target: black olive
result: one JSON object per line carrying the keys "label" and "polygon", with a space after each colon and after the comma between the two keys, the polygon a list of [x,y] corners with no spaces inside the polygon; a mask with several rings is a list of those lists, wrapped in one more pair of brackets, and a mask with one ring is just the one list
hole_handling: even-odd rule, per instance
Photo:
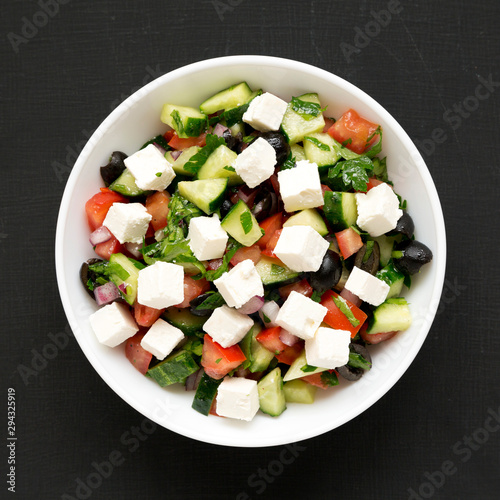
{"label": "black olive", "polygon": [[234,136],[229,129],[225,129],[222,135],[226,143],[227,147],[238,154],[241,153],[241,149],[243,144],[242,136],[241,132]]}
{"label": "black olive", "polygon": [[109,162],[107,165],[100,168],[100,173],[106,187],[110,185],[114,181],[122,174],[126,167],[125,168],[124,159],[128,158],[125,153],[118,151],[114,151],[111,155]]}
{"label": "black olive", "polygon": [[88,294],[95,300],[94,292],[88,288],[88,284],[89,280],[93,283],[96,278],[95,274],[89,268],[90,265],[95,264],[103,260],[96,258],[91,258],[82,264],[80,271],[80,278],[83,285]]}
{"label": "black olive", "polygon": [[339,255],[331,250],[328,250],[325,255],[318,271],[309,273],[309,283],[313,289],[321,293],[334,287],[340,279],[342,272],[342,264]]}
{"label": "black olive", "polygon": [[233,206],[233,205],[229,199],[225,199],[220,207],[220,211],[221,219],[223,219],[227,214]]}
{"label": "black olive", "polygon": [[278,206],[277,197],[275,193],[268,190],[264,188],[262,188],[256,198],[255,204],[252,210],[253,215],[254,215],[258,222],[260,222],[263,220],[276,213]]}
{"label": "black olive", "polygon": [[200,295],[192,300],[190,302],[190,311],[193,315],[198,316],[209,316],[213,311],[213,309],[197,309],[197,305],[198,306],[203,303],[206,299],[212,295],[213,294],[207,293],[203,293],[205,294]]}
{"label": "black olive", "polygon": [[284,163],[288,157],[290,152],[290,147],[284,136],[280,132],[274,131],[268,131],[270,132],[265,132],[259,135],[265,140],[275,149],[277,160],[277,165],[280,165]]}
{"label": "black olive", "polygon": [[410,239],[413,235],[415,226],[413,220],[407,211],[403,211],[403,214],[398,221],[395,229],[388,233],[389,236],[397,235],[398,234],[402,234]]}
{"label": "black olive", "polygon": [[[349,381],[356,381],[360,379],[367,370],[362,368],[358,366],[353,366],[350,360],[346,365],[336,368],[336,371],[344,378]],[[371,356],[367,348],[359,344],[355,343],[351,343],[349,346],[350,352],[361,356],[369,363],[371,368],[372,361]]]}
{"label": "black olive", "polygon": [[424,244],[416,240],[407,240],[397,245],[393,254],[393,262],[397,269],[407,275],[412,275],[418,273],[423,265],[430,262],[433,256],[432,251]]}
{"label": "black olive", "polygon": [[378,269],[380,261],[380,250],[379,245],[375,240],[369,244],[370,248],[371,248],[368,253],[368,244],[363,244],[363,246],[356,254],[355,261],[354,265],[367,272],[373,275],[375,275]]}

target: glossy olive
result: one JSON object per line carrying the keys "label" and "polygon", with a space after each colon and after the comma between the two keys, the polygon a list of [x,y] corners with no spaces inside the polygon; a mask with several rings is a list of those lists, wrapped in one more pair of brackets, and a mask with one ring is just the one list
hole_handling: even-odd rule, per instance
{"label": "glossy olive", "polygon": [[252,210],[253,215],[254,215],[258,222],[260,222],[263,220],[276,213],[278,208],[278,202],[277,197],[275,193],[263,188],[259,193],[256,198],[255,204]]}
{"label": "glossy olive", "polygon": [[373,241],[373,246],[371,247],[371,251],[366,259],[365,257],[367,254],[367,243],[363,244],[362,248],[356,253],[355,261],[354,265],[367,272],[373,275],[375,275],[379,267],[380,259],[380,251],[379,244],[375,241]]}
{"label": "glossy olive", "polygon": [[410,239],[413,235],[415,227],[413,220],[407,211],[403,211],[403,214],[398,221],[395,229],[387,234],[392,235],[402,234]]}
{"label": "glossy olive", "polygon": [[318,271],[309,273],[309,282],[312,288],[317,291],[322,293],[323,292],[334,287],[338,282],[342,273],[342,264],[339,255],[331,250],[328,250],[325,255]]}
{"label": "glossy olive", "polygon": [[231,131],[228,129],[223,132],[222,137],[224,138],[227,147],[238,154],[241,153],[243,144],[242,136],[241,132],[236,135],[232,135]]}
{"label": "glossy olive", "polygon": [[88,288],[88,284],[89,280],[93,283],[95,281],[96,277],[95,273],[90,270],[89,266],[103,261],[97,258],[92,258],[85,261],[82,265],[80,269],[80,278],[83,285],[88,294],[94,299],[95,297],[93,291]]}
{"label": "glossy olive", "polygon": [[280,132],[274,131],[270,131],[268,132],[264,132],[259,136],[266,140],[275,150],[277,159],[277,164],[280,165],[284,163],[288,157],[290,151],[290,147],[284,136]]}
{"label": "glossy olive", "polygon": [[[356,381],[360,379],[366,371],[363,368],[351,366],[349,363],[341,367],[336,368],[336,371],[344,378],[349,381]],[[360,344],[354,343],[349,344],[350,353],[351,352],[358,354],[364,358],[371,365],[372,361],[371,356],[367,348]]]}
{"label": "glossy olive", "polygon": [[225,199],[221,205],[220,207],[220,211],[221,219],[223,219],[227,214],[229,212],[233,205],[229,199]]}
{"label": "glossy olive", "polygon": [[100,173],[106,187],[110,185],[114,181],[122,174],[125,169],[124,159],[126,159],[127,155],[120,151],[114,151],[111,155],[109,162],[107,165],[100,168]]}
{"label": "glossy olive", "polygon": [[393,261],[395,266],[402,272],[407,275],[412,275],[418,273],[423,265],[430,262],[433,256],[432,251],[424,244],[416,240],[407,240],[397,245],[393,254]]}

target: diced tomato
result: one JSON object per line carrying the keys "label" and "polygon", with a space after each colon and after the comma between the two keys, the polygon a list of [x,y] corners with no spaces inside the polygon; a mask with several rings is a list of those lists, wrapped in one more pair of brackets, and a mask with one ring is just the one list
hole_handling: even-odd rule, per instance
{"label": "diced tomato", "polygon": [[295,291],[307,297],[311,297],[313,293],[313,289],[305,278],[300,281],[287,285],[286,285],[279,288],[279,293],[282,298],[286,300],[292,291]]}
{"label": "diced tomato", "polygon": [[256,337],[256,340],[260,342],[264,347],[275,354],[278,354],[282,352],[286,349],[287,345],[282,342],[279,336],[281,331],[281,327],[277,326],[262,330]]}
{"label": "diced tomato", "polygon": [[332,328],[351,332],[351,338],[353,338],[365,322],[367,315],[360,309],[351,303],[346,299],[344,299],[347,305],[353,314],[353,315],[360,323],[354,327],[346,316],[336,305],[332,297],[338,297],[339,295],[331,290],[327,290],[322,297],[321,304],[328,310],[323,321]]}
{"label": "diced tomato", "polygon": [[367,184],[367,192],[371,189],[381,184],[383,184],[383,181],[381,181],[375,178],[369,178],[369,180]]}
{"label": "diced tomato", "polygon": [[[328,191],[332,191],[332,189],[326,185],[322,184],[321,185],[322,193],[323,197],[323,201],[324,199],[325,193]],[[323,205],[322,205],[317,208],[323,209]]]}
{"label": "diced tomato", "polygon": [[257,243],[260,247],[260,248],[264,249],[269,241],[272,237],[276,231],[282,228],[283,220],[283,212],[279,212],[267,218],[259,224],[260,228],[264,230],[265,234],[259,239]]}
{"label": "diced tomato", "polygon": [[[220,417],[217,413],[216,408],[216,398],[214,398],[212,402],[212,404],[210,409],[209,414]],[[223,417],[221,417],[221,418],[225,418]]]}
{"label": "diced tomato", "polygon": [[262,254],[267,256],[270,257],[277,258],[275,254],[274,255],[274,250],[281,234],[282,230],[283,229],[279,229],[277,230],[276,230],[268,241],[264,250],[262,250]]}
{"label": "diced tomato", "polygon": [[144,331],[139,331],[137,334],[130,338],[125,342],[125,354],[127,358],[132,364],[140,373],[145,374],[148,370],[149,365],[153,356],[153,355],[144,349],[140,344],[140,343],[146,332]]}
{"label": "diced tomato", "polygon": [[322,132],[325,133],[329,132],[328,131],[335,122],[335,120],[324,116],[325,125]]}
{"label": "diced tomato", "polygon": [[171,140],[175,133],[176,132],[172,129],[166,131],[163,135],[167,143]]}
{"label": "diced tomato", "polygon": [[167,224],[168,207],[170,200],[170,194],[166,191],[157,191],[146,198],[145,206],[147,211],[152,217],[151,224],[153,227],[154,231],[164,228]]}
{"label": "diced tomato", "polygon": [[221,379],[231,371],[239,366],[246,358],[240,347],[236,344],[228,348],[223,347],[212,339],[208,334],[205,334],[201,361],[201,365],[204,367],[206,374],[215,379]]}
{"label": "diced tomato", "polygon": [[300,340],[291,346],[287,346],[280,354],[276,355],[277,360],[281,363],[291,365],[296,358],[302,353],[304,346],[304,341]]}
{"label": "diced tomato", "polygon": [[202,133],[199,137],[180,138],[175,131],[168,143],[168,145],[174,149],[178,150],[182,150],[193,146],[197,146],[202,147],[206,145],[206,133]]}
{"label": "diced tomato", "polygon": [[260,260],[261,256],[261,250],[259,245],[255,244],[249,247],[242,247],[237,250],[229,262],[234,266],[241,262],[245,260],[251,260],[255,265]]}
{"label": "diced tomato", "polygon": [[196,280],[189,276],[184,275],[184,300],[180,303],[174,306],[178,308],[184,308],[189,307],[190,301],[202,294],[206,292],[210,289],[210,285],[207,280],[203,278],[198,280]]}
{"label": "diced tomato", "polygon": [[373,144],[380,140],[379,134],[375,134],[379,126],[359,116],[356,111],[350,109],[328,129],[328,134],[352,151],[361,154],[370,149]]}
{"label": "diced tomato", "polygon": [[166,309],[158,309],[154,308],[144,305],[140,304],[136,301],[134,304],[134,316],[137,324],[144,327],[149,327],[153,325],[163,312]]}
{"label": "diced tomato", "polygon": [[359,332],[362,339],[368,344],[377,344],[384,341],[388,340],[396,335],[398,331],[387,332],[383,332],[375,334],[368,334],[366,331],[369,324],[365,323]]}
{"label": "diced tomato", "polygon": [[108,260],[112,254],[116,253],[123,252],[124,247],[120,243],[113,235],[108,241],[101,243],[96,245],[94,250],[97,255],[103,259]]}
{"label": "diced tomato", "polygon": [[85,209],[89,226],[92,231],[102,226],[104,220],[110,207],[116,202],[123,203],[128,203],[127,199],[121,195],[107,188],[101,188],[100,192],[91,197],[85,204]]}
{"label": "diced tomato", "polygon": [[335,233],[339,249],[344,259],[346,259],[355,253],[363,246],[363,242],[360,235],[356,231],[350,227],[342,231]]}
{"label": "diced tomato", "polygon": [[322,372],[318,372],[320,373],[316,373],[302,377],[300,379],[312,385],[320,388],[326,390],[329,386],[324,383],[321,378]]}

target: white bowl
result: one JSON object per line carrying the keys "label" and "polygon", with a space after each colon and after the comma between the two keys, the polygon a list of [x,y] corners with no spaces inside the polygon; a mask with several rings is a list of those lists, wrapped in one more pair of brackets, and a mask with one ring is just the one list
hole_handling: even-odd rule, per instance
{"label": "white bowl", "polygon": [[[58,284],[63,305],[71,327],[85,355],[106,383],[121,397],[143,415],[172,431],[205,442],[230,446],[255,447],[285,444],[316,436],[336,428],[357,416],[377,401],[398,381],[415,357],[426,337],[437,310],[443,285],[446,256],[445,226],[439,199],[429,171],[413,143],[398,123],[383,107],[362,91],[339,77],[310,65],[286,59],[262,56],[230,56],[198,62],[173,71],[153,81],[132,95],[110,114],[91,137],[77,160],[67,183],[60,208],[56,238],[56,263]],[[372,347],[373,369],[356,383],[341,382],[340,386],[326,391],[318,390],[315,403],[311,405],[290,404],[281,416],[274,418],[259,413],[251,423],[201,415],[191,408],[193,393],[184,391],[182,387],[161,388],[153,381],[139,374],[124,356],[123,346],[112,349],[98,343],[87,318],[96,308],[95,302],[89,297],[80,282],[79,271],[81,263],[94,255],[88,240],[89,234],[83,205],[102,185],[98,168],[106,163],[111,151],[121,150],[131,155],[147,140],[166,129],[159,119],[163,102],[197,106],[206,98],[218,91],[240,81],[247,81],[252,88],[260,88],[278,95],[286,100],[306,92],[318,92],[323,106],[328,104],[328,114],[337,117],[351,107],[368,120],[381,124],[384,132],[382,155],[386,155],[390,178],[394,181],[396,190],[408,201],[408,208],[416,227],[416,237],[432,249],[435,258],[413,280],[413,286],[405,295],[409,301],[414,319],[412,327],[389,341]]]}

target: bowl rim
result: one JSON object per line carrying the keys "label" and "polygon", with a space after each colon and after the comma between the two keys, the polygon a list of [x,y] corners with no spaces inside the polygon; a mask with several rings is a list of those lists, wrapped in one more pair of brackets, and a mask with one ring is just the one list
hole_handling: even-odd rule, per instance
{"label": "bowl rim", "polygon": [[[171,71],[150,82],[132,94],[114,109],[100,124],[89,139],[76,160],[65,186],[57,219],[55,245],[56,275],[60,297],[67,319],[80,347],[93,367],[104,381],[118,396],[143,415],[167,429],[189,438],[208,443],[236,447],[259,447],[276,446],[312,438],[339,427],[362,413],[384,396],[402,376],[417,355],[430,330],[437,311],[444,283],[446,263],[446,236],[444,218],[438,194],[430,173],[421,155],[404,129],[382,105],[358,87],[344,79],[328,71],[306,63],[276,56],[252,55],[235,55],[212,58],[191,63]],[[234,438],[216,438],[175,424],[167,425],[163,422],[158,422],[148,409],[133,399],[132,394],[122,389],[90,348],[81,341],[78,334],[80,327],[69,298],[70,294],[65,281],[62,263],[64,259],[64,231],[71,201],[71,194],[75,188],[79,173],[83,169],[95,143],[137,99],[138,94],[147,94],[172,80],[216,66],[219,68],[243,64],[265,66],[278,66],[283,69],[301,70],[328,81],[365,102],[368,107],[390,125],[411,155],[415,164],[420,163],[418,170],[426,187],[436,228],[436,247],[434,251],[435,278],[430,299],[430,319],[421,328],[419,338],[405,354],[405,362],[400,363],[389,379],[385,381],[380,390],[375,391],[359,405],[337,418],[334,426],[328,424],[310,429],[305,427],[302,433],[295,434],[293,440],[278,439],[261,442],[254,436],[244,442],[234,442]]]}

